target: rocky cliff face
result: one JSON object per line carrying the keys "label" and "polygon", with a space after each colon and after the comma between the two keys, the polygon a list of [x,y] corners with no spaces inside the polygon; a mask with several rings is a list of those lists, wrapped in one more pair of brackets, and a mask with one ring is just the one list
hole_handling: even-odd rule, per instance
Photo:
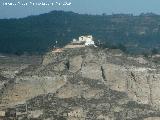
{"label": "rocky cliff face", "polygon": [[9,112],[8,108],[14,108],[16,111],[18,120],[23,119],[51,120],[54,119],[61,120],[59,119],[77,120],[81,119],[96,120],[94,119],[101,120],[160,120],[160,93],[159,95],[160,87],[160,69],[158,65],[142,57],[134,57],[128,56],[117,50],[113,50],[96,48],[87,47],[83,48],[66,49],[61,53],[54,53],[50,52],[45,55],[43,59],[42,65],[36,66],[30,66],[18,73],[14,79],[15,80],[12,89],[6,90],[6,94],[1,96],[1,106]]}

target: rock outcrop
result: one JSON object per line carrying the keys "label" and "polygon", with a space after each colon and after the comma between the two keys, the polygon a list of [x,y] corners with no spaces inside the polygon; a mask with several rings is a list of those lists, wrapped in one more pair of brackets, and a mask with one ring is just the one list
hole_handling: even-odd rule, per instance
{"label": "rock outcrop", "polygon": [[94,119],[101,120],[135,120],[133,119],[142,120],[160,119],[160,93],[159,95],[160,87],[160,69],[158,64],[141,57],[134,58],[126,55],[121,52],[118,53],[113,50],[88,47],[85,48],[64,49],[63,52],[57,53],[48,52],[43,58],[42,64],[38,66],[30,66],[24,69],[15,76],[13,88],[6,91],[7,95],[2,97],[1,105],[6,106],[6,110],[11,107],[16,109],[18,119],[30,119],[32,118],[40,120],[65,119],[72,120],[70,119],[79,120],[87,119],[90,120]]}

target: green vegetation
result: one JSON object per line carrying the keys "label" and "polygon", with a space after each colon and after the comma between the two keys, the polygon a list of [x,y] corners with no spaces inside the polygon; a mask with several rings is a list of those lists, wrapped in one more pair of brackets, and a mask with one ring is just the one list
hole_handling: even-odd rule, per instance
{"label": "green vegetation", "polygon": [[[155,48],[159,48],[160,44],[160,16],[153,14],[142,14],[139,16],[134,16],[130,14],[124,15],[126,14],[106,15],[107,14],[99,15],[86,15],[88,14],[81,15],[76,13],[70,12],[56,11],[52,11],[52,12],[35,16],[30,16],[25,18],[17,19],[0,19],[0,53],[7,53],[20,55],[25,52],[33,54],[40,54],[45,52],[49,49],[53,47],[56,43],[55,41],[59,41],[58,42],[57,46],[62,47],[74,38],[76,38],[81,35],[91,34],[96,38],[94,39],[102,42],[103,47],[118,48],[126,52],[139,54],[144,52],[149,53]],[[159,49],[156,50],[159,51]]]}
{"label": "green vegetation", "polygon": [[158,49],[154,48],[151,50],[152,55],[158,54]]}

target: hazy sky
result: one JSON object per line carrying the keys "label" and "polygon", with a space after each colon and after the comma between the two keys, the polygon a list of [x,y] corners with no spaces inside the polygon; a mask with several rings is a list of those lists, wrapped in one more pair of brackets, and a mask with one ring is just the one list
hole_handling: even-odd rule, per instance
{"label": "hazy sky", "polygon": [[[160,14],[160,0],[0,0],[0,18],[5,18],[24,17],[30,15],[32,15],[44,13],[54,10],[60,10],[71,11],[79,13],[96,14],[100,14],[104,13],[108,14],[117,13],[127,13],[138,14],[142,13],[151,12],[158,14]],[[53,3],[57,2],[62,3],[66,2],[67,1],[67,3],[71,2],[73,4],[66,6],[61,6],[63,5],[58,6],[56,3],[56,5],[44,6],[34,6],[28,3],[31,3],[29,2],[36,3],[44,2],[47,3]],[[27,3],[30,5],[24,6],[23,7],[20,3],[18,6],[11,6],[7,5],[5,6],[2,4],[6,2],[11,3],[16,3],[18,2],[23,3]]]}

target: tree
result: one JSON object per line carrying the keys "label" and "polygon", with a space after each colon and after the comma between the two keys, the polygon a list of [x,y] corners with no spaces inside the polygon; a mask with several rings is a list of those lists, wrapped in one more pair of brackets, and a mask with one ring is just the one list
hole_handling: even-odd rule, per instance
{"label": "tree", "polygon": [[123,51],[124,52],[126,52],[127,48],[122,44],[118,44],[117,48]]}
{"label": "tree", "polygon": [[158,49],[157,48],[153,48],[151,51],[152,56],[153,55],[158,54]]}

